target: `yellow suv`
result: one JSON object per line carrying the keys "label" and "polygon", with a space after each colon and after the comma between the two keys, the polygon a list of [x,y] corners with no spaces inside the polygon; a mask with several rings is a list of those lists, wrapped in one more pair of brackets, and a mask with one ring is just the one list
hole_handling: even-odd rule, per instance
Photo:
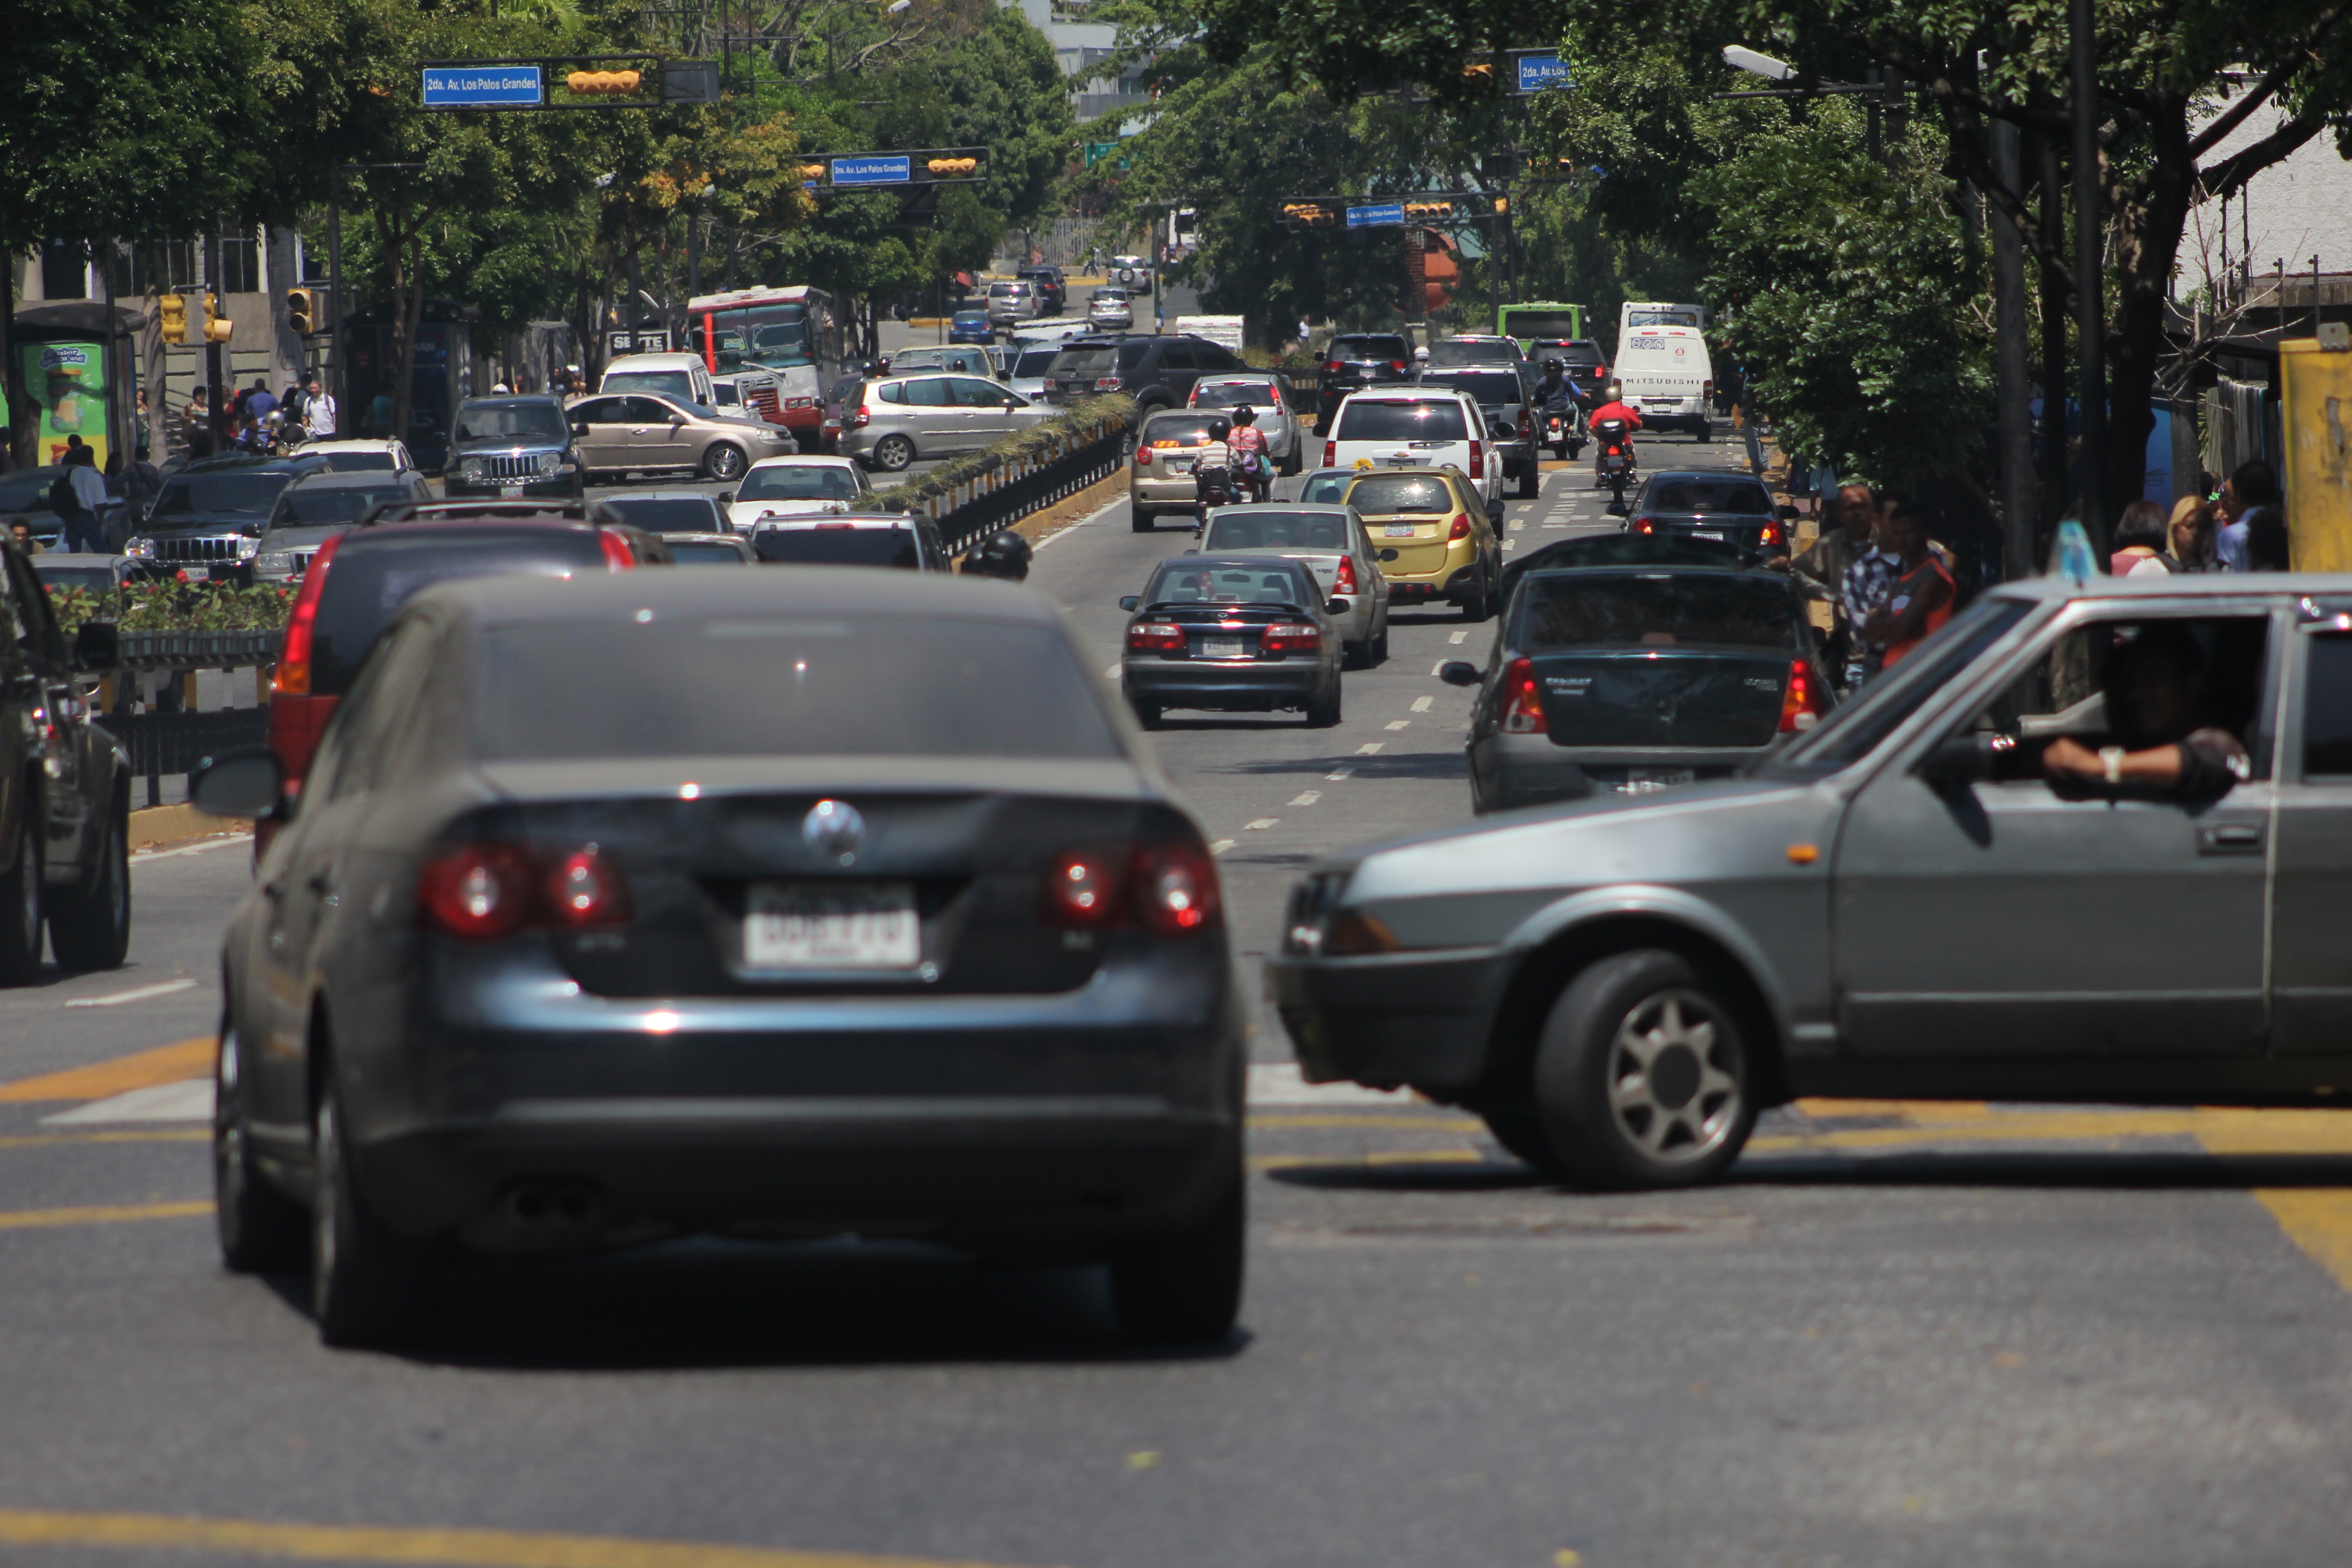
{"label": "yellow suv", "polygon": [[1493,615],[1501,571],[1500,544],[1476,486],[1453,468],[1368,468],[1348,485],[1343,500],[1357,510],[1381,561],[1393,607],[1444,599],[1461,607],[1467,621],[1482,621]]}

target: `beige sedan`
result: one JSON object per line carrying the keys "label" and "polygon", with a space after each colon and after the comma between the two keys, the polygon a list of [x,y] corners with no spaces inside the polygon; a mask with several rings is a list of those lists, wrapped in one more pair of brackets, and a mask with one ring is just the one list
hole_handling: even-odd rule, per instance
{"label": "beige sedan", "polygon": [[584,395],[567,405],[575,442],[590,477],[618,478],[633,472],[689,472],[720,482],[739,479],[753,462],[797,450],[788,431],[759,422],[710,416],[673,399],[641,394]]}

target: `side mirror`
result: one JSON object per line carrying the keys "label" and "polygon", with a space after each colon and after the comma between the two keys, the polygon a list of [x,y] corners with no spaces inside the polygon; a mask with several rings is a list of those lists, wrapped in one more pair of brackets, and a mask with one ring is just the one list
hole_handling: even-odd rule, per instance
{"label": "side mirror", "polygon": [[1121,597],[1118,601],[1118,605],[1123,611],[1135,612],[1140,605],[1140,595],[1129,595]]}
{"label": "side mirror", "polygon": [[1473,687],[1481,684],[1484,676],[1477,666],[1466,661],[1447,661],[1439,668],[1439,679],[1446,684],[1462,687]]}
{"label": "side mirror", "polygon": [[570,427],[572,435],[578,437],[585,437],[589,433],[589,425],[583,421],[572,423]]}
{"label": "side mirror", "polygon": [[1328,603],[1326,607],[1328,614],[1338,616],[1348,613],[1351,606],[1347,600],[1334,596]]}
{"label": "side mirror", "polygon": [[223,817],[257,818],[276,815],[284,802],[284,773],[278,758],[270,751],[255,749],[236,752],[201,763],[189,780],[189,799],[201,812]]}
{"label": "side mirror", "polygon": [[1383,563],[1395,562],[1399,557],[1399,552],[1393,548],[1382,548],[1378,552],[1378,559]]}
{"label": "side mirror", "polygon": [[1937,788],[1956,788],[1990,778],[1993,769],[1993,751],[1987,738],[1973,734],[1948,737],[1931,750],[1922,760],[1917,768],[1919,777]]}
{"label": "side mirror", "polygon": [[73,656],[76,668],[82,671],[100,672],[113,669],[121,661],[118,626],[113,623],[89,621],[79,626],[74,642]]}

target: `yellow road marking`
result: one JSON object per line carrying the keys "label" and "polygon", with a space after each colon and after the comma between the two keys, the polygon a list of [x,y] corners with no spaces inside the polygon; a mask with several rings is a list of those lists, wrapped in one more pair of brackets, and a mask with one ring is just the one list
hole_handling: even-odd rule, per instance
{"label": "yellow road marking", "polygon": [[1386,1114],[1351,1115],[1338,1112],[1298,1114],[1251,1114],[1247,1123],[1253,1129],[1349,1128],[1442,1131],[1485,1131],[1485,1124],[1474,1119]]}
{"label": "yellow road marking", "polygon": [[56,1072],[0,1086],[0,1102],[94,1100],[135,1089],[208,1076],[212,1068],[217,1041],[205,1036],[79,1068]]}
{"label": "yellow road marking", "polygon": [[1311,1167],[1385,1166],[1422,1163],[1485,1163],[1486,1157],[1480,1151],[1469,1149],[1444,1149],[1428,1151],[1392,1151],[1370,1152],[1355,1156],[1294,1154],[1249,1156],[1247,1163],[1251,1169],[1262,1171]]}
{"label": "yellow road marking", "polygon": [[441,1568],[985,1568],[982,1564],[845,1552],[501,1530],[310,1525],[133,1514],[74,1513],[0,1510],[0,1542],[17,1544],[238,1553],[269,1559],[437,1565]]}
{"label": "yellow road marking", "polygon": [[36,1210],[0,1212],[0,1230],[119,1223],[207,1215],[213,1212],[213,1203],[205,1201],[122,1205],[81,1206]]}
{"label": "yellow road marking", "polygon": [[106,1143],[197,1142],[208,1141],[211,1135],[208,1131],[188,1130],[0,1136],[0,1149],[41,1147],[53,1145]]}

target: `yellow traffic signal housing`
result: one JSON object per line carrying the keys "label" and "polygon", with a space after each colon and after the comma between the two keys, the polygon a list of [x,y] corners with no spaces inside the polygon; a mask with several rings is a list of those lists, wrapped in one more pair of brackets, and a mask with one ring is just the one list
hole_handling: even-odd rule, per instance
{"label": "yellow traffic signal housing", "polygon": [[205,322],[204,327],[204,341],[207,342],[227,342],[232,335],[233,326],[232,321],[219,313],[217,296],[207,292],[204,300]]}
{"label": "yellow traffic signal housing", "polygon": [[176,293],[163,293],[158,297],[158,317],[161,339],[170,343],[184,343],[187,340],[186,301],[184,296]]}
{"label": "yellow traffic signal housing", "polygon": [[1424,218],[1445,217],[1454,216],[1454,205],[1450,202],[1431,201],[1404,203],[1404,211],[1408,216]]}
{"label": "yellow traffic signal housing", "polygon": [[828,172],[826,163],[803,163],[799,167],[799,172],[803,180],[822,182],[825,179]]}
{"label": "yellow traffic signal housing", "polygon": [[1496,197],[1493,204],[1493,210],[1496,216],[1507,216],[1509,212],[1509,201],[1507,197]]}
{"label": "yellow traffic signal housing", "polygon": [[636,70],[605,71],[572,71],[565,79],[565,84],[572,94],[583,96],[614,95],[631,95],[639,91],[644,75]]}
{"label": "yellow traffic signal housing", "polygon": [[968,175],[975,172],[978,166],[978,159],[971,157],[929,158],[927,163],[928,171],[935,176]]}
{"label": "yellow traffic signal housing", "polygon": [[313,290],[299,287],[289,289],[287,300],[290,328],[299,335],[309,336],[316,330],[316,304]]}

